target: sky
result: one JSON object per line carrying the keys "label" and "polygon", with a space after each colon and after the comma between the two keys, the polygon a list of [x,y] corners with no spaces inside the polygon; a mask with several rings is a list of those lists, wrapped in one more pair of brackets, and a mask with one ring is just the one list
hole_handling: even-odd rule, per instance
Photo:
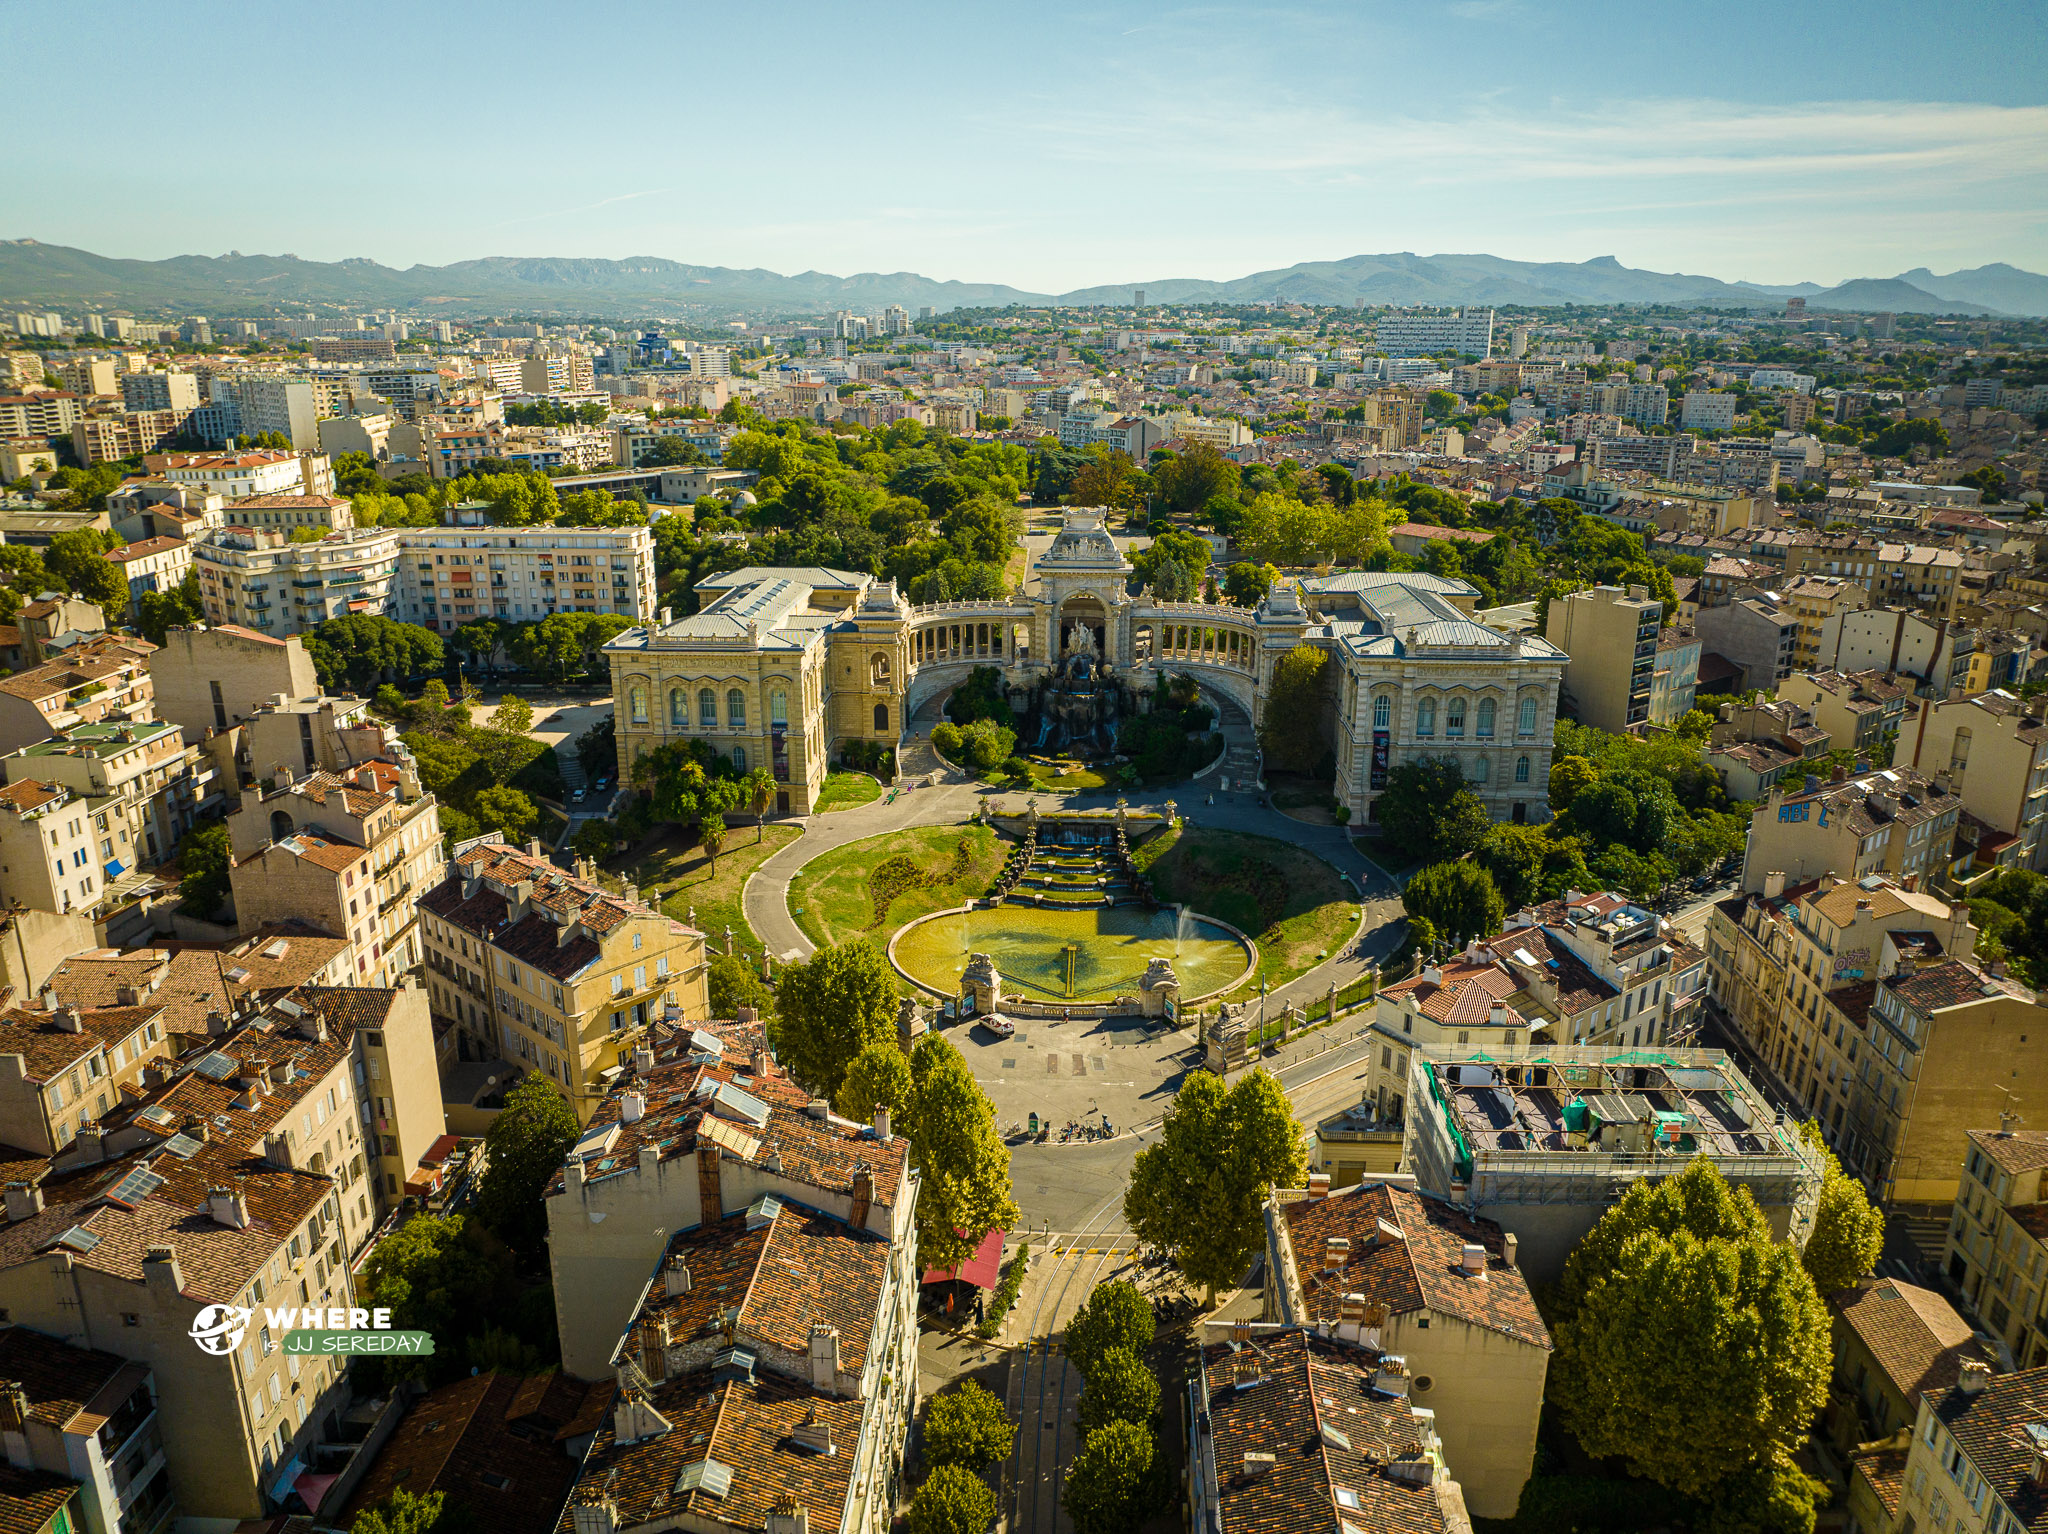
{"label": "sky", "polygon": [[792,272],[902,271],[1044,291],[1182,277],[1229,278],[1304,261],[1401,250],[1573,261],[1611,255],[1630,266],[1779,284],[2002,262],[2048,271],[2048,3],[1976,0],[1966,5],[1727,0],[1712,8],[1639,0],[1420,0],[1254,5],[895,3],[887,6],[575,3],[144,4],[105,0],[94,5],[0,7],[9,88],[8,149],[0,155],[0,234],[141,258],[230,251],[429,265],[493,255],[636,257]]}

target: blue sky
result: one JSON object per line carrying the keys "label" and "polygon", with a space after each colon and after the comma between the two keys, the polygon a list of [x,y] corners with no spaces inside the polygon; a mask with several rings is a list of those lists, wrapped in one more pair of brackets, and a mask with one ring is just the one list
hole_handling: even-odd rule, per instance
{"label": "blue sky", "polygon": [[1541,0],[1214,6],[677,4],[141,4],[113,3],[0,10],[11,121],[0,169],[0,232],[133,257],[237,250],[433,264],[486,255],[653,256],[782,271],[902,270],[1044,290],[1245,272],[1371,251],[1478,251],[1534,261],[1615,256],[1628,265],[1761,281],[1820,281],[2003,261],[2048,270],[2048,4],[1986,0],[1958,5]]}

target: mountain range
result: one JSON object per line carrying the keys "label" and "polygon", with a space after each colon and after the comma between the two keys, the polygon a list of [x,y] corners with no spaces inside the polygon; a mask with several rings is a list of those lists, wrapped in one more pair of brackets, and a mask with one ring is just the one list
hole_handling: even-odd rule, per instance
{"label": "mountain range", "polygon": [[425,310],[456,317],[495,312],[636,318],[688,310],[788,314],[845,309],[868,312],[887,304],[940,309],[1018,304],[1127,305],[1141,288],[1149,303],[1293,301],[1313,305],[1492,305],[1635,304],[1774,309],[1788,296],[1804,296],[1810,309],[1931,314],[2048,316],[2048,277],[2000,263],[1938,275],[1923,267],[1889,278],[1857,278],[1829,288],[1810,283],[1771,285],[1629,268],[1610,255],[1578,263],[1517,261],[1483,254],[1380,254],[1304,263],[1227,280],[1172,278],[1090,287],[1054,296],[1001,285],[938,280],[907,272],[836,275],[694,265],[661,258],[488,257],[440,266],[387,267],[365,258],[316,263],[290,255],[179,256],[153,262],[107,256],[21,238],[0,243],[0,304],[259,314],[306,303]]}

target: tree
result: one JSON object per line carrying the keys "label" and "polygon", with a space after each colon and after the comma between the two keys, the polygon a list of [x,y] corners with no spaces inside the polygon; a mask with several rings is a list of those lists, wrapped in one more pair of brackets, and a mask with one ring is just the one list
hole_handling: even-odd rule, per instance
{"label": "tree", "polygon": [[773,803],[777,792],[775,779],[767,768],[756,766],[740,780],[739,789],[742,800],[756,818],[757,844],[762,839],[762,823],[769,805]]}
{"label": "tree", "polygon": [[719,1018],[734,1018],[740,1007],[752,1007],[759,1017],[768,1017],[774,1012],[776,996],[748,961],[734,954],[715,953],[711,959],[706,977],[712,1016]]}
{"label": "tree", "polygon": [[1167,509],[1182,516],[1192,514],[1217,496],[1235,496],[1241,479],[1241,468],[1208,444],[1195,444],[1182,453],[1161,459],[1151,470],[1154,490]]}
{"label": "tree", "polygon": [[1207,1303],[1213,1307],[1217,1287],[1239,1279],[1263,1241],[1262,1204],[1271,1185],[1296,1185],[1307,1167],[1301,1132],[1278,1081],[1260,1067],[1227,1088],[1207,1071],[1186,1077],[1162,1124],[1160,1141],[1137,1155],[1124,1199],[1125,1216],[1141,1240],[1172,1253],[1184,1275],[1207,1289]]}
{"label": "tree", "polygon": [[1160,1389],[1157,1378],[1136,1354],[1122,1348],[1111,1348],[1096,1359],[1092,1369],[1084,1372],[1085,1386],[1079,1402],[1079,1423],[1085,1433],[1118,1421],[1148,1426],[1159,1405]]}
{"label": "tree", "polygon": [[1229,566],[1226,572],[1223,589],[1224,596],[1233,605],[1255,609],[1266,597],[1279,578],[1279,571],[1271,564],[1256,564],[1240,561]]}
{"label": "tree", "polygon": [[608,714],[577,738],[575,748],[579,762],[587,779],[594,783],[598,778],[613,778],[617,773],[616,730],[615,715]]}
{"label": "tree", "polygon": [[1504,913],[1503,900],[1490,875],[1477,862],[1464,860],[1434,864],[1417,871],[1403,888],[1403,906],[1409,915],[1427,920],[1436,934],[1445,942],[1461,948],[1468,939],[1491,937],[1500,931]]}
{"label": "tree", "polygon": [[980,1384],[970,1379],[954,1390],[934,1398],[928,1406],[923,1429],[923,1443],[926,1460],[936,1466],[954,1466],[975,1473],[1001,1462],[1009,1455],[1016,1430],[999,1399]]}
{"label": "tree", "polygon": [[1571,805],[1578,795],[1598,781],[1599,773],[1593,763],[1581,757],[1567,756],[1555,759],[1550,775],[1548,799],[1552,811],[1561,813]]}
{"label": "tree", "polygon": [[[125,617],[131,601],[130,589],[121,569],[107,562],[99,552],[95,552],[90,558],[76,565],[68,575],[60,575],[59,580],[74,594],[99,606],[110,624],[118,623]],[[58,538],[87,536],[83,534],[59,534]],[[50,573],[59,575],[54,566]]]}
{"label": "tree", "polygon": [[1138,480],[1133,463],[1126,453],[1103,447],[1100,451],[1091,450],[1088,459],[1074,477],[1068,499],[1071,505],[1083,507],[1100,506],[1115,509],[1127,508],[1137,501]]}
{"label": "tree", "polygon": [[1092,1430],[1070,1465],[1062,1501],[1077,1534],[1134,1534],[1149,1516],[1156,1447],[1147,1428],[1127,1421],[1114,1421]]}
{"label": "tree", "polygon": [[360,694],[371,692],[379,681],[399,681],[420,673],[440,671],[445,661],[441,637],[426,628],[370,614],[350,614],[326,620],[303,641],[323,686],[334,689],[344,685]]}
{"label": "tree", "polygon": [[534,722],[534,711],[531,704],[523,698],[508,693],[499,702],[492,715],[490,727],[516,735],[524,735],[532,730]]}
{"label": "tree", "polygon": [[1215,552],[1206,538],[1174,528],[1168,528],[1154,536],[1149,546],[1132,555],[1133,578],[1150,587],[1159,600],[1193,600],[1198,595],[1202,579]]}
{"label": "tree", "polygon": [[707,782],[699,796],[701,815],[699,831],[711,873],[715,876],[718,860],[730,831],[725,816],[739,809],[742,801],[742,786],[737,780],[713,778]]}
{"label": "tree", "polygon": [[1454,758],[1424,758],[1394,766],[1376,803],[1378,820],[1388,840],[1409,856],[1456,859],[1476,849],[1492,831],[1493,823],[1482,801],[1466,787],[1462,772]]}
{"label": "tree", "polygon": [[1637,1182],[1572,1251],[1555,1294],[1553,1389],[1545,1391],[1584,1450],[1596,1458],[1621,1456],[1630,1472],[1712,1505],[1731,1495],[1763,1498],[1796,1510],[1791,1527],[1812,1527],[1795,1515],[1809,1484],[1791,1462],[1827,1396],[1830,1359],[1828,1312],[1793,1248],[1773,1242],[1767,1222],[1746,1188],[1732,1188],[1703,1156],[1670,1179]]}
{"label": "tree", "polygon": [[203,612],[196,571],[190,571],[180,585],[167,591],[144,592],[138,599],[138,632],[152,643],[162,646],[170,628],[194,625],[202,620]]}
{"label": "tree", "polygon": [[1093,1378],[1099,1358],[1118,1350],[1141,1357],[1154,1340],[1156,1328],[1152,1307],[1135,1285],[1122,1279],[1098,1284],[1065,1328],[1063,1350],[1085,1377]]}
{"label": "tree", "polygon": [[957,1052],[942,1036],[930,1036],[946,1049],[921,1050],[912,1060],[915,1089],[906,1127],[922,1182],[916,1210],[920,1263],[926,1266],[956,1266],[970,1256],[990,1230],[1009,1228],[1019,1213],[1012,1192],[1009,1152],[996,1128],[994,1106]]}
{"label": "tree", "polygon": [[836,1096],[853,1061],[869,1043],[893,1042],[896,1034],[897,994],[894,975],[881,951],[865,939],[817,950],[808,960],[785,967],[777,992],[777,1017],[769,1032],[779,1061],[806,1087],[828,1100]]}
{"label": "tree", "polygon": [[575,1111],[545,1077],[529,1073],[507,1094],[505,1106],[486,1134],[486,1164],[477,1188],[475,1207],[478,1218],[521,1257],[532,1263],[544,1256],[546,1228],[544,1191],[563,1162],[579,1131]]}
{"label": "tree", "polygon": [[445,1492],[435,1491],[420,1497],[398,1485],[388,1497],[360,1512],[351,1526],[350,1534],[464,1534],[471,1524],[456,1504],[450,1503]]}
{"label": "tree", "polygon": [[233,862],[230,833],[223,823],[214,821],[195,826],[181,841],[177,850],[177,862],[181,871],[180,896],[186,913],[201,920],[211,919],[229,897]]}
{"label": "tree", "polygon": [[499,785],[483,789],[474,796],[469,810],[481,827],[501,832],[509,844],[522,845],[538,822],[538,809],[526,794],[509,786]]}
{"label": "tree", "polygon": [[866,1045],[850,1064],[834,1101],[835,1110],[841,1117],[860,1122],[871,1121],[878,1106],[885,1106],[900,1119],[913,1097],[914,1083],[910,1063],[894,1042],[879,1042]]}
{"label": "tree", "polygon": [[384,1360],[388,1378],[407,1378],[427,1381],[446,1376],[461,1357],[460,1344],[511,1302],[502,1248],[479,1240],[479,1231],[460,1214],[437,1216],[423,1213],[411,1218],[377,1243],[364,1269],[361,1288],[374,1305],[391,1309],[394,1328],[427,1332],[437,1339],[436,1353],[430,1358]]}
{"label": "tree", "polygon": [[1798,1126],[1801,1140],[1822,1157],[1824,1176],[1812,1232],[1802,1253],[1802,1262],[1818,1291],[1825,1296],[1849,1288],[1873,1271],[1882,1250],[1885,1229],[1883,1212],[1871,1205],[1861,1183],[1844,1173],[1835,1154],[1825,1145],[1819,1121],[1808,1120]]}
{"label": "tree", "polygon": [[1261,748],[1269,764],[1282,771],[1306,771],[1318,764],[1329,749],[1327,681],[1330,674],[1328,655],[1314,647],[1301,643],[1282,657],[1275,669],[1259,731]]}
{"label": "tree", "polygon": [[954,1465],[940,1465],[931,1472],[914,1495],[908,1518],[909,1534],[985,1534],[997,1513],[996,1495],[978,1475]]}

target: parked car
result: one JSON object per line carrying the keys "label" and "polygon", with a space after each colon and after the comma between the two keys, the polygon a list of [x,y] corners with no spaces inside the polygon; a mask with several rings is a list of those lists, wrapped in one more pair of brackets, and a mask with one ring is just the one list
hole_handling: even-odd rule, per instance
{"label": "parked car", "polygon": [[580,788],[573,791],[569,796],[571,804],[581,804],[586,798],[586,791]]}
{"label": "parked car", "polygon": [[1014,1021],[999,1015],[992,1015],[979,1020],[983,1027],[997,1039],[1007,1039],[1013,1036],[1016,1031]]}
{"label": "parked car", "polygon": [[600,777],[595,781],[594,790],[598,792],[602,792],[608,789],[611,785],[611,779],[608,777]]}

